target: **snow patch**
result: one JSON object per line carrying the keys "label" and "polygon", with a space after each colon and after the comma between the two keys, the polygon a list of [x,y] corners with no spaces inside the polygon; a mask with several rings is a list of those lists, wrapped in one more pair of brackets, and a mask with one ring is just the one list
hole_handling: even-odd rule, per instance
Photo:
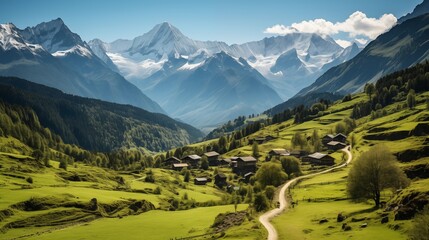
{"label": "snow patch", "polygon": [[178,69],[179,71],[190,70],[197,68],[203,64],[205,62],[194,63],[196,64],[189,64],[188,62],[179,68]]}
{"label": "snow patch", "polygon": [[92,53],[86,48],[82,46],[78,45],[76,46],[75,46],[70,49],[61,51],[57,51],[52,54],[53,56],[58,57],[64,57],[70,54],[76,54],[87,57],[92,57]]}

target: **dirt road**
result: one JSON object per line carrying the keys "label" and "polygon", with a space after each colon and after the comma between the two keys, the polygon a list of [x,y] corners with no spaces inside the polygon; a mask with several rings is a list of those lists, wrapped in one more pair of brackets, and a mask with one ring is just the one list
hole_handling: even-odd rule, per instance
{"label": "dirt road", "polygon": [[352,155],[349,150],[352,146],[348,146],[341,150],[349,156],[346,162],[338,166],[316,173],[306,175],[295,178],[287,182],[281,187],[279,195],[279,199],[278,201],[280,204],[279,208],[274,209],[267,212],[260,216],[259,220],[268,231],[268,240],[278,240],[278,235],[276,230],[270,222],[270,220],[280,214],[284,211],[288,205],[285,194],[286,190],[294,183],[299,180],[312,177],[318,175],[330,172],[336,169],[341,168],[346,166],[350,163],[352,159]]}

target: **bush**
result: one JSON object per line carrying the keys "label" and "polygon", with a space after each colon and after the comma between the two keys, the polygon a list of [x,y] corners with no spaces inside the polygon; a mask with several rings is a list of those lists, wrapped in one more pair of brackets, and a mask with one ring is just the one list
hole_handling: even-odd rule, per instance
{"label": "bush", "polygon": [[161,190],[162,191],[160,187],[158,186],[154,189],[153,193],[158,195],[161,194]]}
{"label": "bush", "polygon": [[33,181],[32,177],[28,177],[27,176],[26,181],[31,184],[33,183]]}
{"label": "bush", "polygon": [[269,206],[268,201],[265,195],[266,194],[261,193],[257,193],[255,196],[254,205],[255,210],[258,212],[264,211],[264,210],[268,209]]}
{"label": "bush", "polygon": [[255,175],[256,180],[264,187],[268,185],[278,186],[282,184],[287,178],[287,176],[285,172],[283,172],[281,165],[277,163],[269,162],[262,164],[262,165],[258,170]]}
{"label": "bush", "polygon": [[148,174],[145,178],[145,182],[155,183],[153,182],[155,182],[155,178],[154,178],[153,174]]}
{"label": "bush", "polygon": [[429,240],[429,205],[426,205],[422,212],[418,214],[415,218],[414,225],[409,233],[410,239],[413,240]]}
{"label": "bush", "polygon": [[59,168],[61,168],[67,171],[67,161],[65,159],[61,159],[63,160],[60,160]]}
{"label": "bush", "polygon": [[270,185],[266,187],[265,190],[265,194],[268,200],[272,201],[274,197],[276,189],[274,186]]}

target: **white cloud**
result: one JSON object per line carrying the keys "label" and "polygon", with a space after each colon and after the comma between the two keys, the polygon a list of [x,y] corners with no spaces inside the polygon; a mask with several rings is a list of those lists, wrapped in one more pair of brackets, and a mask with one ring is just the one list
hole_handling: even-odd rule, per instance
{"label": "white cloud", "polygon": [[265,29],[264,33],[271,34],[280,35],[284,35],[296,32],[298,32],[298,30],[291,27],[278,24],[276,25],[275,25],[266,29]]}
{"label": "white cloud", "polygon": [[330,35],[338,33],[338,31],[333,23],[325,20],[323,19],[314,19],[316,20],[303,21],[299,23],[293,23],[292,26],[294,28],[301,32],[310,33],[317,33],[323,35]]}
{"label": "white cloud", "polygon": [[346,40],[338,39],[334,41],[339,45],[344,48],[346,48],[352,45],[352,42]]}
{"label": "white cloud", "polygon": [[334,35],[341,32],[348,33],[351,38],[355,38],[359,36],[362,38],[374,39],[381,34],[387,31],[395,25],[397,21],[396,17],[391,14],[385,14],[378,18],[368,18],[364,12],[356,11],[348,17],[345,21],[333,23],[324,19],[318,19],[294,23],[288,26],[278,24],[265,29],[264,33],[283,35],[294,32],[317,33],[323,35]]}
{"label": "white cloud", "polygon": [[382,15],[379,19],[375,18],[369,18],[363,13],[358,11],[349,16],[347,20],[341,23],[337,23],[335,24],[338,30],[344,32],[349,33],[350,37],[363,36],[367,37],[370,39],[374,39],[391,28],[396,24],[397,20],[395,16],[391,14],[386,14]]}

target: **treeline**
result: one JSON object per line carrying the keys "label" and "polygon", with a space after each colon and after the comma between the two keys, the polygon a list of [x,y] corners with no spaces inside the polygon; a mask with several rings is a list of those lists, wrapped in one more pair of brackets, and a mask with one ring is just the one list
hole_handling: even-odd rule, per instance
{"label": "treeline", "polygon": [[205,140],[208,140],[221,137],[222,136],[226,133],[232,132],[238,128],[242,127],[245,123],[246,117],[244,116],[240,116],[235,119],[231,121],[231,120],[219,127],[211,131],[205,138]]}
{"label": "treeline", "polygon": [[[365,85],[364,92],[369,96],[369,101],[359,103],[354,106],[351,117],[355,119],[370,115],[374,118],[385,115],[381,109],[390,104],[407,99],[407,106],[411,108],[415,105],[415,94],[429,90],[429,62],[425,61],[424,63],[418,64],[413,67],[396,72],[380,78],[375,85],[371,83]],[[412,103],[414,98],[414,104]]]}
{"label": "treeline", "polygon": [[22,148],[14,143],[10,144],[1,144],[0,151],[5,152],[12,152],[19,151],[25,155],[31,155],[38,161],[42,162],[45,166],[49,167],[49,160],[55,160],[66,164],[72,164],[76,161],[96,166],[120,170],[128,170],[143,169],[147,167],[151,167],[155,164],[155,160],[142,148],[126,149],[119,149],[106,153],[96,152],[85,150],[75,145],[69,144],[65,144],[60,136],[56,134],[49,129],[42,126],[36,113],[30,108],[17,105],[11,105],[0,100],[0,137],[14,137],[30,147],[31,149]]}
{"label": "treeline", "polygon": [[33,110],[40,120],[41,124],[59,135],[65,143],[74,144],[92,151],[110,152],[115,149],[143,147],[152,151],[161,151],[188,144],[202,138],[202,133],[191,126],[174,120],[162,114],[151,113],[135,107],[111,103],[69,95],[57,90],[16,78],[0,77],[0,99],[5,103],[19,105]]}
{"label": "treeline", "polygon": [[307,121],[308,121],[317,117],[320,117],[320,114],[328,108],[331,104],[332,103],[328,100],[321,99],[319,102],[315,103],[310,107],[308,107],[304,105],[300,105],[292,109],[287,109],[280,113],[273,115],[272,119],[272,123],[274,124],[283,122],[291,119],[294,118],[294,123],[301,123]]}
{"label": "treeline", "polygon": [[[246,119],[255,118],[255,113],[246,118],[245,116],[240,116],[233,120],[228,121],[228,122],[220,127],[217,128],[212,131],[206,136],[204,140],[208,140],[213,139],[236,132],[240,132],[241,136],[246,136],[254,132],[254,128],[260,126],[261,124],[265,125],[269,125],[270,124],[270,120],[266,118],[259,119],[254,121],[250,121]],[[256,117],[260,117],[259,113]],[[240,138],[242,137],[238,137],[236,138]]]}

